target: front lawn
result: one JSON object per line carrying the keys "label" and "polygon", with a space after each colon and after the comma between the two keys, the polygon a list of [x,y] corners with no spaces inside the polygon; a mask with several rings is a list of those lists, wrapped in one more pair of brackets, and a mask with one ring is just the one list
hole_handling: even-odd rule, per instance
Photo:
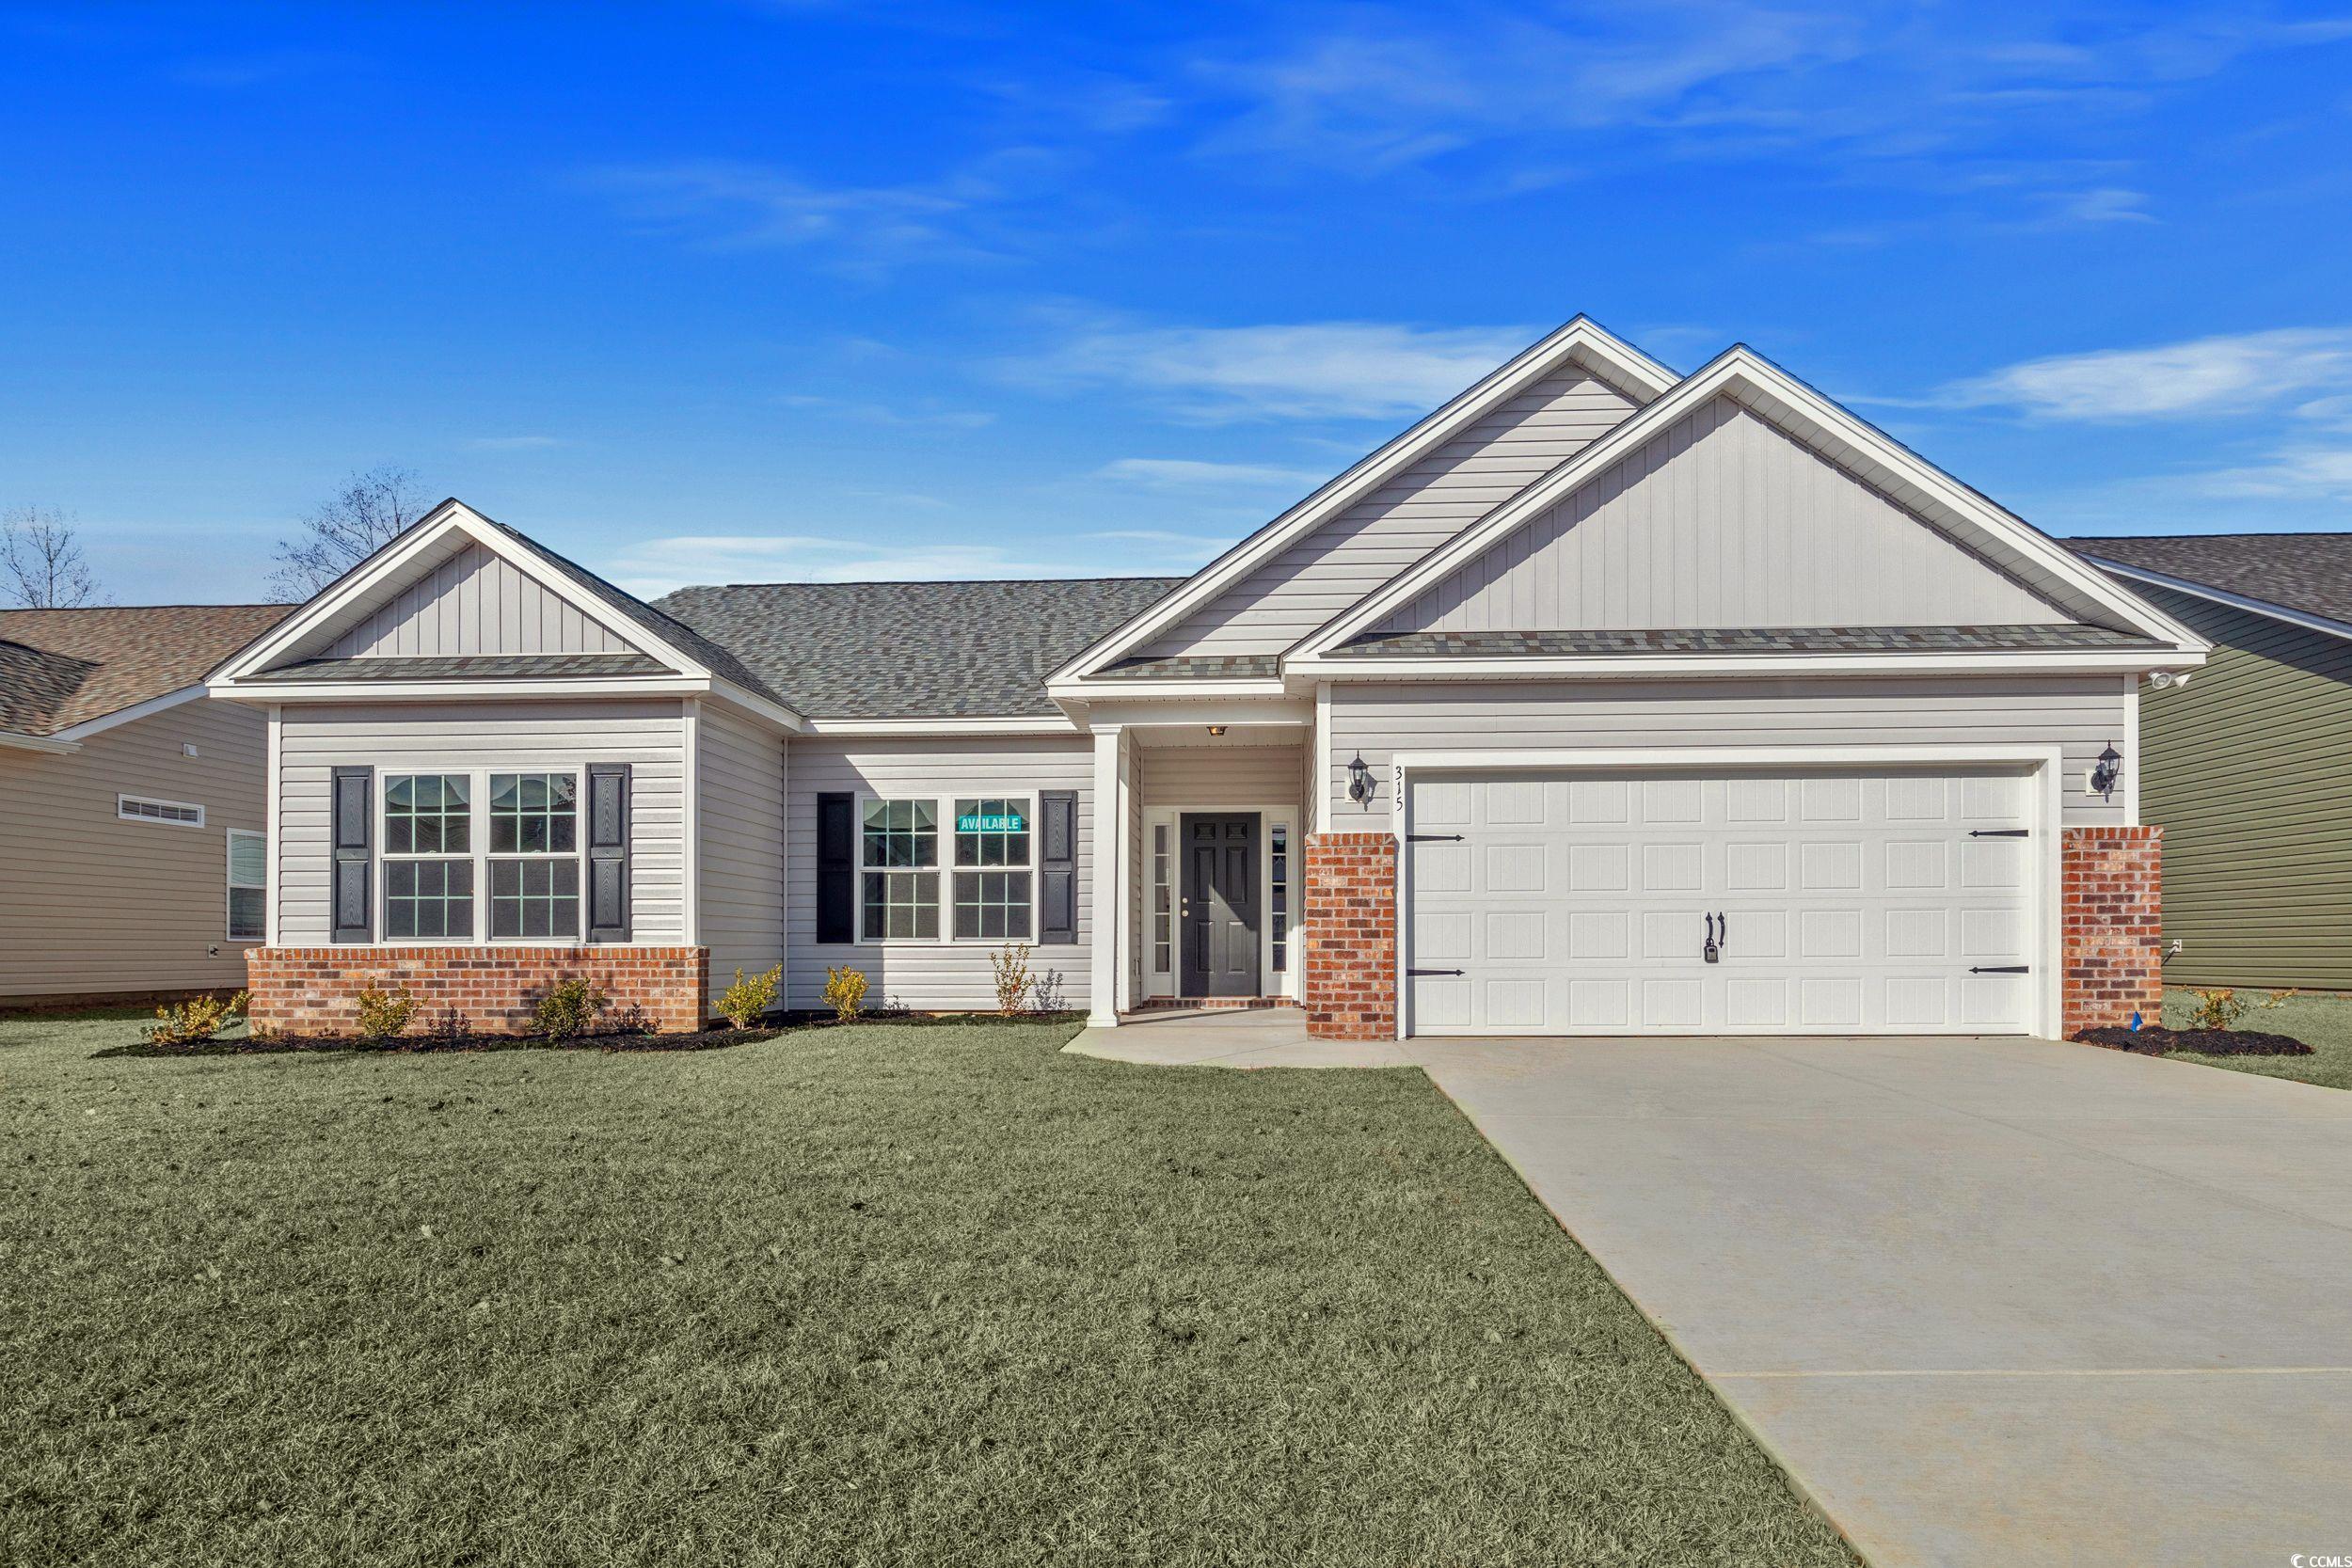
{"label": "front lawn", "polygon": [[1058,1055],[1066,1028],[850,1028],[692,1054],[291,1055],[91,1060],[137,1030],[124,1020],[0,1022],[0,1561],[139,1564],[1848,1564],[1851,1555],[1420,1073],[1152,1069]]}
{"label": "front lawn", "polygon": [[[2342,1089],[2352,1088],[2352,998],[2315,995],[2292,997],[2274,1009],[2247,1012],[2239,1021],[2239,1027],[2287,1035],[2313,1047],[2313,1054],[2296,1056],[2217,1056],[2186,1053],[2170,1053],[2176,1059]],[[2185,1027],[2196,1000],[2186,989],[2167,990],[2162,1022],[2172,1027]],[[2269,993],[2258,989],[2240,988],[2240,997],[2252,1001]]]}

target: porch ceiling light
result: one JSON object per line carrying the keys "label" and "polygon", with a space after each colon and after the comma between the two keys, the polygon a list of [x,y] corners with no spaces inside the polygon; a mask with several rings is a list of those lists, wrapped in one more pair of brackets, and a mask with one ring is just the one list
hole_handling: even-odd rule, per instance
{"label": "porch ceiling light", "polygon": [[1208,734],[1214,737],[1222,737],[1227,732],[1228,726],[1221,724],[1212,724],[1206,726]]}
{"label": "porch ceiling light", "polygon": [[1348,792],[1350,799],[1360,805],[1369,802],[1374,791],[1374,784],[1370,768],[1359,752],[1350,764]]}
{"label": "porch ceiling light", "polygon": [[2120,778],[2122,757],[2109,742],[2096,759],[2089,778],[2090,789],[2105,798],[2110,798]]}

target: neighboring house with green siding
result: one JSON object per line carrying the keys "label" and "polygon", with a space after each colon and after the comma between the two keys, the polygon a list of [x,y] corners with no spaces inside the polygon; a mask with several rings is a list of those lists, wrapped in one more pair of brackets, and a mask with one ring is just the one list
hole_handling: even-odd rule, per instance
{"label": "neighboring house with green siding", "polygon": [[2163,826],[2163,915],[2166,944],[2182,943],[2164,970],[2169,983],[2352,990],[2352,532],[2141,537],[2072,541],[2072,546],[2215,645],[2206,666],[2181,685],[2140,683],[2138,804],[2142,821]]}

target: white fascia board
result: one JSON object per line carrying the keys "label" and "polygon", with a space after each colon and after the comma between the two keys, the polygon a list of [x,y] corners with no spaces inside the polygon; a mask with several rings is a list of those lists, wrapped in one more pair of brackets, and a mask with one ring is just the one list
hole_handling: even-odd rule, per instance
{"label": "white fascia board", "polygon": [[1716,395],[1746,395],[1777,401],[1828,442],[1902,476],[1994,543],[2032,561],[2138,630],[2182,648],[2200,651],[2206,645],[2191,632],[2048,538],[1780,370],[1742,344],[1735,346],[1579,451],[1575,456],[1501,503],[1473,524],[1291,647],[1285,664],[1312,659],[1370,628],[1502,541],[1510,532],[1571,497],[1577,490]]}
{"label": "white fascia board", "polygon": [[1081,727],[1065,715],[1024,715],[998,717],[848,719],[806,719],[803,732],[813,736],[895,736],[1046,735],[1076,735]]}
{"label": "white fascia board", "polygon": [[640,621],[585,593],[464,503],[453,499],[444,502],[374,557],[356,568],[214,673],[210,679],[215,689],[264,670],[309,636],[348,611],[367,592],[401,572],[452,532],[459,532],[503,560],[596,624],[686,674],[708,678],[713,673]]}
{"label": "white fascia board", "polygon": [[1049,688],[1089,673],[1193,611],[1253,569],[1471,424],[1495,407],[1573,357],[1640,401],[1656,400],[1676,384],[1674,372],[1581,315],[1536,342],[1208,563],[1166,598],[1081,651],[1049,677]]}
{"label": "white fascia board", "polygon": [[1372,659],[1335,657],[1295,659],[1292,670],[1321,681],[1470,680],[1526,678],[1640,678],[1744,675],[1962,673],[2005,674],[2193,669],[2206,661],[2203,651],[2161,649],[2058,652],[1912,654],[1661,655],[1627,657]]}
{"label": "white fascia board", "polygon": [[1234,729],[1267,728],[1297,729],[1313,723],[1312,699],[1285,698],[1240,704],[1226,700],[1173,701],[1149,701],[1127,704],[1096,704],[1089,709],[1089,729],[1120,728],[1179,727],[1214,724]]}
{"label": "white fascia board", "polygon": [[1655,768],[1688,770],[1711,768],[1931,766],[1939,764],[2060,768],[2063,755],[2058,746],[2034,743],[1921,743],[1549,749],[1398,752],[1390,756],[1391,768],[1427,770],[1489,769],[1509,771]]}
{"label": "white fascia board", "polygon": [[803,733],[808,721],[795,710],[723,677],[713,675],[707,689],[714,699],[736,707],[790,733]]}
{"label": "white fascia board", "polygon": [[207,686],[199,682],[60,730],[53,738],[62,741],[78,741],[208,695]]}
{"label": "white fascia board", "polygon": [[634,679],[545,679],[416,681],[277,682],[241,686],[223,684],[211,689],[215,697],[251,704],[304,704],[457,699],[575,698],[697,695],[712,690],[709,679],[688,676],[656,676]]}
{"label": "white fascia board", "polygon": [[[2093,553],[2090,558],[2107,572],[2316,632],[2352,641],[2352,623],[2338,621],[2143,568],[2109,561]],[[2096,545],[2094,541],[2082,541],[2086,546]]]}
{"label": "white fascia board", "polygon": [[1290,689],[1280,677],[1242,680],[1181,679],[1165,680],[1125,679],[1088,682],[1073,681],[1051,684],[1047,691],[1056,700],[1096,705],[1122,701],[1163,699],[1216,698],[1248,699],[1284,697]]}
{"label": "white fascia board", "polygon": [[79,743],[50,736],[40,736],[14,732],[0,731],[0,749],[19,750],[47,754],[70,754],[83,750]]}

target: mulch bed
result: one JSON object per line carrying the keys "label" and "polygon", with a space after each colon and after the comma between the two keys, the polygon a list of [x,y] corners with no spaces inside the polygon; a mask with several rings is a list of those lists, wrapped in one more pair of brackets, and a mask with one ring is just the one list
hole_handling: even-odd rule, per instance
{"label": "mulch bed", "polygon": [[2202,1029],[2175,1030],[2160,1025],[2149,1025],[2136,1031],[2119,1027],[2095,1028],[2077,1032],[2074,1040],[2137,1053],[2156,1054],[2184,1052],[2214,1055],[2312,1055],[2314,1048],[2291,1037],[2256,1031]]}
{"label": "mulch bed", "polygon": [[[720,1028],[691,1034],[658,1034],[631,1031],[552,1038],[535,1036],[424,1034],[369,1040],[349,1037],[241,1036],[189,1044],[161,1045],[142,1041],[95,1052],[92,1058],[160,1058],[328,1052],[404,1053],[522,1050],[591,1050],[611,1053],[656,1053],[718,1050],[771,1039],[787,1033],[843,1026],[845,1022],[911,1026],[960,1026],[1006,1022],[994,1013],[944,1014],[869,1012],[853,1021],[841,1021],[831,1013],[793,1012],[751,1029]],[[1021,1014],[1018,1022],[1068,1022],[1083,1019],[1083,1013]]]}

